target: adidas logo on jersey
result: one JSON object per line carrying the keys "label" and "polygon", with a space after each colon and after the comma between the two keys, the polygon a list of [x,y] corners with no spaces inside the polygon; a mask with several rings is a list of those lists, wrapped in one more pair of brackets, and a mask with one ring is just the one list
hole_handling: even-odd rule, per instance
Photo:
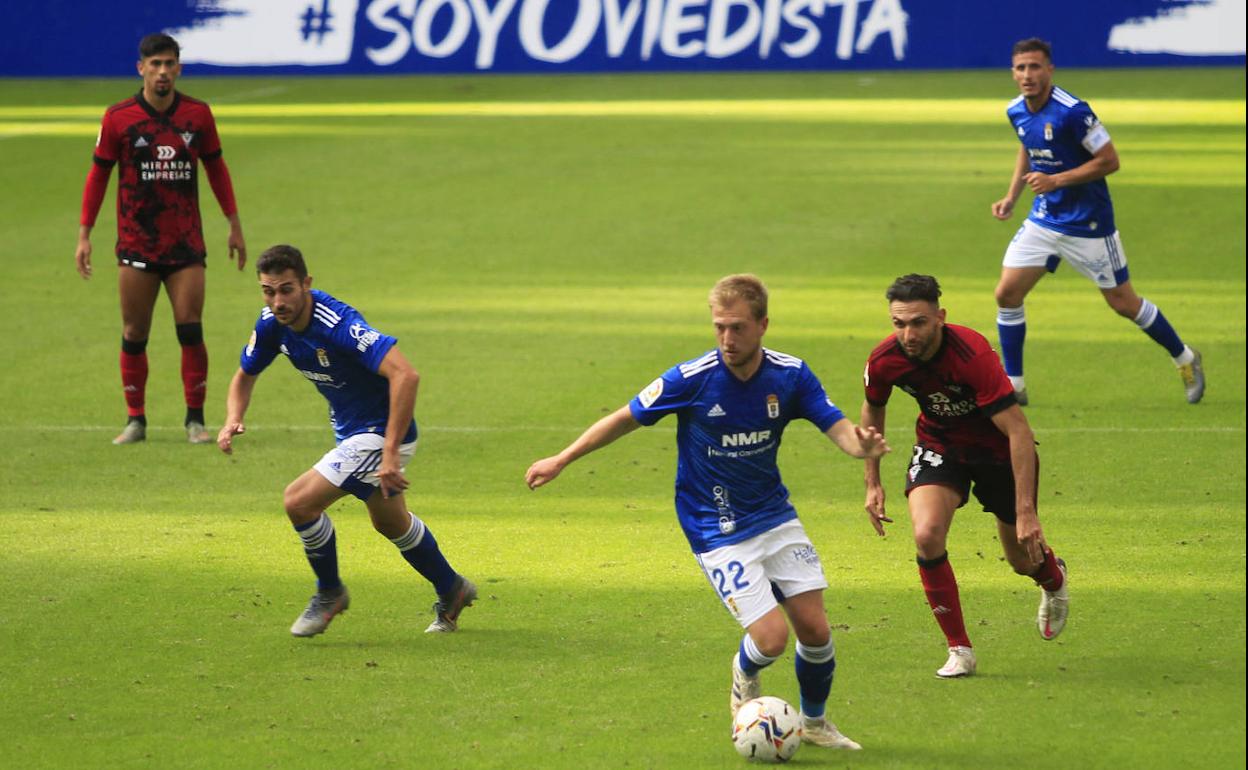
{"label": "adidas logo on jersey", "polygon": [[133,145],[136,148],[148,147],[148,143],[145,137],[140,136]]}
{"label": "adidas logo on jersey", "polygon": [[725,411],[717,402],[707,413],[707,417],[721,417],[726,415]]}

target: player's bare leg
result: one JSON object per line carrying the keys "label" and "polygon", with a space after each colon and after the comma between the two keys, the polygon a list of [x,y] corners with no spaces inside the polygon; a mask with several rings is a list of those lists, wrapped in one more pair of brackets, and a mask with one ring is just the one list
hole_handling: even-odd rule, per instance
{"label": "player's bare leg", "polygon": [[325,631],[335,616],[347,610],[350,602],[349,592],[338,576],[336,537],[332,522],[325,511],[345,493],[311,468],[286,487],[283,501],[287,515],[301,539],[309,563],[317,577],[317,591],[291,627],[292,635],[303,637],[315,636]]}
{"label": "player's bare leg", "polygon": [[194,444],[211,443],[213,435],[205,429],[203,406],[206,395],[208,356],[203,340],[202,320],[205,292],[206,272],[203,265],[191,265],[166,275],[164,282],[172,307],[178,341],[181,347],[181,369],[187,412],[184,422],[189,442]]}
{"label": "player's bare leg", "polygon": [[1115,287],[1101,290],[1108,304],[1120,315],[1133,321],[1156,342],[1167,350],[1180,374],[1188,403],[1196,404],[1203,398],[1205,383],[1202,358],[1199,352],[1184,344],[1159,308],[1137,294],[1128,280]]}
{"label": "player's bare leg", "polygon": [[826,748],[857,750],[862,746],[841,733],[835,724],[827,718],[826,705],[836,666],[835,649],[827,619],[822,590],[814,590],[788,597],[783,604],[798,640],[796,649],[795,664],[801,700],[801,711],[803,718],[803,741]]}
{"label": "player's bare leg", "polygon": [[998,534],[1007,560],[1016,573],[1033,578],[1041,589],[1041,599],[1037,615],[1037,627],[1042,639],[1053,640],[1064,630],[1069,612],[1069,595],[1067,583],[1067,569],[1064,561],[1056,557],[1047,544],[1042,543],[1043,558],[1037,562],[1018,541],[1014,526],[998,520]]}
{"label": "player's bare leg", "polygon": [[1028,398],[1023,373],[1023,351],[1026,333],[1024,306],[1025,298],[1047,271],[1044,267],[1003,267],[999,281],[994,293],[998,308],[998,329],[1001,354],[1006,372],[1014,386],[1016,397],[1020,405],[1027,406]]}
{"label": "player's bare leg", "polygon": [[920,576],[929,605],[938,624],[946,637],[949,656],[945,664],[935,673],[942,678],[955,678],[972,675],[976,669],[977,664],[965,626],[956,577],[948,561],[946,544],[954,513],[961,502],[961,494],[956,490],[940,484],[929,484],[912,489],[908,498]]}
{"label": "player's bare leg", "polygon": [[160,289],[159,275],[121,264],[118,270],[118,284],[123,330],[120,369],[128,416],[126,427],[112,442],[117,445],[141,442],[146,438],[145,391],[148,370],[146,349],[154,306]]}
{"label": "player's bare leg", "polygon": [[475,602],[478,592],[474,583],[455,571],[444,556],[433,533],[424,522],[408,509],[404,495],[400,493],[388,497],[379,489],[370,496],[366,503],[374,528],[393,543],[407,562],[433,586],[438,597],[432,608],[435,616],[426,633],[449,633],[458,630],[458,620],[463,610]]}

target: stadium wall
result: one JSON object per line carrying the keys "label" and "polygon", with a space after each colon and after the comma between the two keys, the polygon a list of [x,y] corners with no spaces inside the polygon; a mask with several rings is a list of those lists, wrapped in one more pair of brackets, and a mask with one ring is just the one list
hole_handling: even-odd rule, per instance
{"label": "stadium wall", "polygon": [[1049,0],[1027,4],[1006,0],[168,0],[118,3],[75,0],[9,0],[4,5],[0,76],[133,76],[137,39],[152,31],[166,31],[180,39],[188,71],[210,74],[266,74],[499,73],[983,68],[1005,66],[1012,41],[1035,35],[1054,42],[1056,61],[1063,66],[1101,67],[1245,63],[1245,0]]}

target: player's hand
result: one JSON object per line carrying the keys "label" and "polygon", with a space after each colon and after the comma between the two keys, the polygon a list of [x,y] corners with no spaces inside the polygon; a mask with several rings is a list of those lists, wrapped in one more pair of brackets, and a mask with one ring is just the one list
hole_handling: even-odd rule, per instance
{"label": "player's hand", "polygon": [[863,459],[872,458],[877,458],[891,451],[883,435],[873,426],[854,425],[854,430],[863,453]]}
{"label": "player's hand", "polygon": [[564,466],[556,455],[534,462],[525,473],[525,481],[530,489],[536,489],[555,479],[561,472]]}
{"label": "player's hand", "polygon": [[391,457],[386,457],[383,451],[383,458],[377,473],[383,495],[389,497],[399,494],[408,488],[409,482],[403,474],[398,460],[397,453]]}
{"label": "player's hand", "polygon": [[1044,194],[1056,190],[1059,186],[1055,175],[1050,175],[1034,171],[1025,175],[1023,178],[1027,185],[1037,194]]}
{"label": "player's hand", "polygon": [[872,525],[879,536],[885,536],[884,523],[893,523],[892,519],[887,516],[885,510],[885,493],[882,485],[867,484],[865,510],[869,514]]}
{"label": "player's hand", "polygon": [[1000,221],[1005,221],[1011,218],[1016,201],[1007,197],[993,203],[991,209],[992,216]]}
{"label": "player's hand", "polygon": [[244,237],[240,226],[232,226],[228,238],[229,255],[231,259],[237,259],[237,270],[243,270],[247,260],[247,252]]}
{"label": "player's hand", "polygon": [[91,277],[93,270],[91,262],[92,246],[89,240],[79,238],[75,255],[76,268],[79,275],[85,280]]}
{"label": "player's hand", "polygon": [[1016,521],[1015,525],[1018,543],[1024,548],[1033,562],[1038,564],[1043,562],[1043,533],[1035,510],[1028,511],[1017,510],[1016,515]]}
{"label": "player's hand", "polygon": [[245,427],[243,423],[238,422],[224,424],[218,433],[217,442],[218,446],[225,454],[232,454],[232,439],[235,435],[239,435],[245,433]]}

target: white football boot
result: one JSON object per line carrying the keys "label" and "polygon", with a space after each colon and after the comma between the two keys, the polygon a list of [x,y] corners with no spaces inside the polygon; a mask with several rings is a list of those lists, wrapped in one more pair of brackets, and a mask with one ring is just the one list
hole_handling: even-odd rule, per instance
{"label": "white football boot", "polygon": [[1057,637],[1063,630],[1067,620],[1069,608],[1068,583],[1068,572],[1064,561],[1058,558],[1057,563],[1063,577],[1063,584],[1058,590],[1051,592],[1043,590],[1037,616],[1037,626],[1042,639],[1051,640]]}
{"label": "white football boot", "polygon": [[186,423],[185,428],[189,444],[204,444],[214,442],[215,436],[208,431],[202,423],[195,421]]}
{"label": "white football boot", "polygon": [[458,627],[458,618],[464,608],[472,605],[478,596],[478,589],[471,581],[461,576],[457,576],[450,592],[444,596],[440,596],[431,609],[435,612],[435,617],[424,633],[451,633],[456,631]]}
{"label": "white football boot", "polygon": [[803,726],[802,741],[821,747],[851,750],[861,750],[861,745],[841,733],[836,726],[824,717],[813,718],[803,715],[802,720]]}
{"label": "white football boot", "polygon": [[936,676],[945,679],[965,677],[973,675],[976,670],[977,662],[972,648],[963,646],[948,647],[949,657],[945,665],[936,672]]}
{"label": "white football boot", "polygon": [[323,592],[319,591],[311,599],[306,609],[295,621],[290,630],[291,634],[298,637],[311,637],[324,632],[335,616],[347,610],[349,606],[349,593],[344,585],[337,592]]}
{"label": "white football boot", "polygon": [[735,717],[742,704],[761,696],[761,681],[758,675],[750,677],[740,670],[738,663],[738,654],[734,653],[732,661],[732,684],[730,694],[730,707],[731,715]]}
{"label": "white football boot", "polygon": [[1194,359],[1190,363],[1177,367],[1184,384],[1186,400],[1191,404],[1196,404],[1202,399],[1205,389],[1205,376],[1203,370],[1202,357],[1198,350],[1193,349]]}
{"label": "white football boot", "polygon": [[113,445],[121,445],[144,442],[146,437],[146,429],[145,425],[137,420],[130,420],[126,424],[121,433],[112,440]]}

